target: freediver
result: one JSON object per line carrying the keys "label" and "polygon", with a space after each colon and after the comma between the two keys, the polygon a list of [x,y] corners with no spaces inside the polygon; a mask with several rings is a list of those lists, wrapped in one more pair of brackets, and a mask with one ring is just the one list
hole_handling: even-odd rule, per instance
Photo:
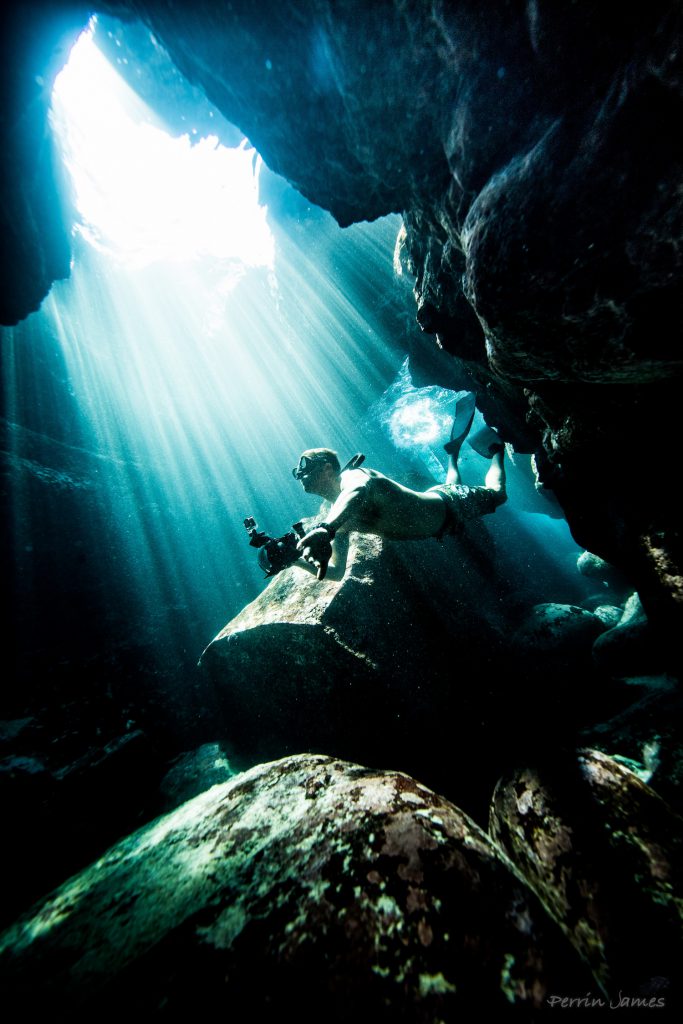
{"label": "freediver", "polygon": [[297,545],[304,561],[297,562],[319,578],[341,579],[345,568],[349,531],[373,534],[389,539],[410,539],[441,538],[445,535],[460,534],[466,521],[494,512],[507,499],[504,460],[504,444],[494,431],[486,427],[473,436],[469,443],[478,453],[492,460],[483,486],[468,486],[462,483],[458,466],[461,447],[470,431],[475,411],[475,395],[467,393],[457,401],[450,441],[444,446],[449,456],[449,464],[445,483],[436,485],[423,492],[414,491],[375,470],[356,466],[357,457],[342,470],[336,451],[326,448],[304,450],[293,474],[307,492],[317,495],[332,503],[326,519],[304,535]]}

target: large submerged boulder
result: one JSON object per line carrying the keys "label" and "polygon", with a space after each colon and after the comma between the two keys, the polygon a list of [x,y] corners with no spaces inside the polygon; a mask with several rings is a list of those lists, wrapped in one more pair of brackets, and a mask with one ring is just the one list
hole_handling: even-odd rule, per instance
{"label": "large submerged boulder", "polygon": [[507,547],[519,535],[495,521],[470,521],[462,538],[393,543],[372,535],[351,534],[344,578],[320,581],[296,564],[275,577],[256,599],[231,620],[204,651],[200,663],[220,716],[222,735],[242,761],[251,764],[303,750],[335,755],[378,767],[395,766],[420,778],[484,821],[492,788],[508,762],[523,752],[575,748],[577,730],[596,720],[595,695],[603,687],[590,652],[594,639],[607,627],[598,616],[572,605],[531,605],[532,594],[543,594],[542,561],[537,559],[528,578],[507,560]]}
{"label": "large submerged boulder", "polygon": [[509,772],[497,785],[491,808],[490,830],[594,972],[597,981],[614,1000],[623,992],[628,998],[661,999],[670,1007],[680,1000],[679,970],[683,948],[683,875],[681,870],[683,846],[683,819],[630,769],[599,751],[583,750],[578,758],[556,759],[541,766]]}
{"label": "large submerged boulder", "polygon": [[509,549],[519,539],[519,531],[504,528],[502,517],[469,522],[464,536],[414,542],[385,541],[375,536],[351,533],[344,577],[320,581],[296,564],[277,575],[210,643],[199,661],[221,715],[222,736],[246,764],[305,750],[348,758],[368,765],[400,767],[445,794],[480,820],[485,820],[492,787],[510,760],[542,750],[575,749],[578,730],[594,722],[602,710],[595,699],[606,689],[592,656],[594,639],[609,627],[599,616],[572,604],[533,603],[557,580],[544,581],[542,556],[529,564],[509,558]]}
{"label": "large submerged boulder", "polygon": [[[472,769],[475,758],[487,775],[496,770],[489,761],[503,732],[508,730],[506,695],[511,687],[505,640],[506,607],[488,581],[495,555],[494,539],[482,523],[472,523],[462,540],[450,537],[443,541],[389,542],[370,535],[351,534],[346,570],[342,579],[320,581],[297,565],[283,571],[219,633],[202,655],[201,665],[214,682],[216,699],[223,712],[227,739],[241,757],[264,761],[303,749],[346,757],[377,765],[396,765],[451,793],[458,774],[466,772],[472,792],[478,784]],[[491,692],[498,692],[500,701],[492,701]]]}
{"label": "large submerged boulder", "polygon": [[551,653],[559,659],[566,658],[569,652],[586,655],[591,652],[595,641],[606,629],[605,624],[598,615],[578,606],[553,603],[545,603],[532,607],[512,639],[514,644],[529,651],[535,651],[540,655]]}
{"label": "large submerged boulder", "polygon": [[200,1014],[220,1006],[253,1020],[275,1019],[285,1014],[306,1022],[362,1020],[424,1022],[459,1019],[462,1013],[495,1014],[542,1009],[549,995],[583,993],[591,980],[566,939],[488,836],[460,810],[405,774],[377,771],[319,756],[301,755],[257,767],[204,793],[118,843],[96,863],[70,880],[0,936],[0,975],[5,1009],[68,1019],[115,1014]]}

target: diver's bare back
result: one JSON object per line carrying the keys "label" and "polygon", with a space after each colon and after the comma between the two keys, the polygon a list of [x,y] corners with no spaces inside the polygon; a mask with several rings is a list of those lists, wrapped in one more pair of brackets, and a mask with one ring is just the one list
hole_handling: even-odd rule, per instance
{"label": "diver's bare back", "polygon": [[435,536],[440,530],[447,515],[442,497],[436,492],[417,492],[406,487],[375,470],[365,468],[343,471],[340,479],[341,495],[355,490],[363,497],[354,508],[354,520],[351,528],[360,532],[375,533],[390,539],[419,539]]}

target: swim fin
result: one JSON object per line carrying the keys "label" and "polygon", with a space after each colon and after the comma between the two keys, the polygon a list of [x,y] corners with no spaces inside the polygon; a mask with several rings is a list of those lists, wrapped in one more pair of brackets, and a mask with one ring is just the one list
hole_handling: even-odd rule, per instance
{"label": "swim fin", "polygon": [[443,448],[450,454],[457,454],[471,427],[476,409],[476,399],[474,393],[466,392],[456,402],[454,417],[450,440]]}
{"label": "swim fin", "polygon": [[496,431],[485,425],[467,440],[472,449],[483,457],[488,459],[492,458],[495,453],[504,449],[504,443]]}

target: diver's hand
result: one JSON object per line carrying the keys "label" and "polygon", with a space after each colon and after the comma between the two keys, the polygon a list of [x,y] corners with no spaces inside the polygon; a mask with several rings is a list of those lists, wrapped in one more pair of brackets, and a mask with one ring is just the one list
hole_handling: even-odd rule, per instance
{"label": "diver's hand", "polygon": [[323,580],[326,574],[328,565],[332,554],[331,540],[328,531],[323,527],[316,527],[302,538],[297,545],[297,549],[302,552],[303,558],[317,569],[317,580]]}

